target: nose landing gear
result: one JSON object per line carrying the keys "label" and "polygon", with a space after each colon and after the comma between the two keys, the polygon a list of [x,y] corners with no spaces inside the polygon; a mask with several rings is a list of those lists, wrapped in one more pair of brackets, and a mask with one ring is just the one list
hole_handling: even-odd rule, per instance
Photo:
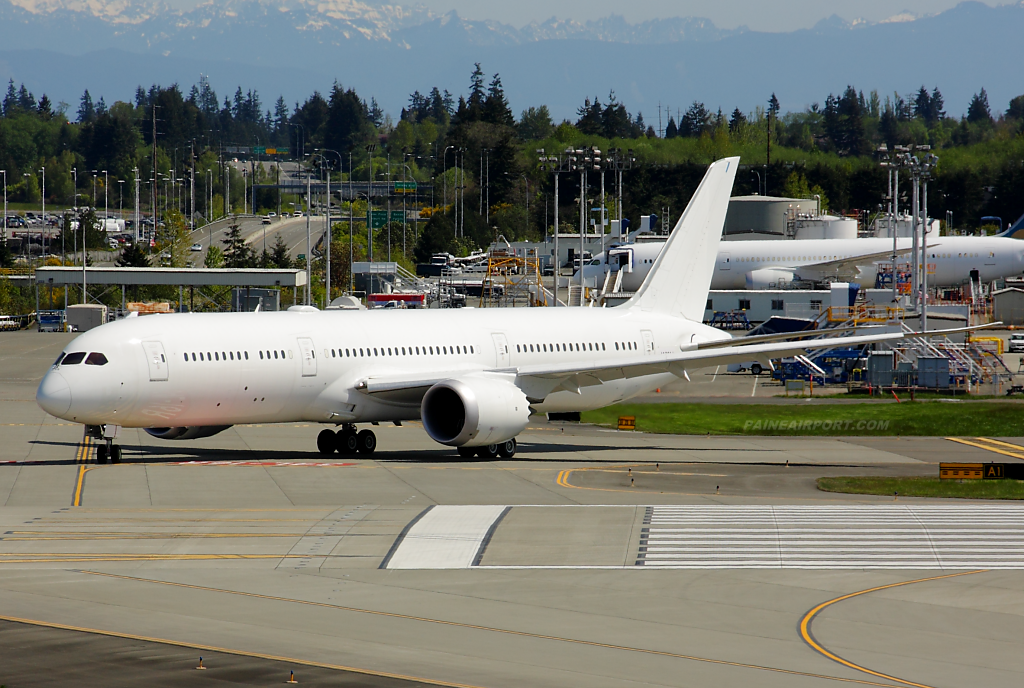
{"label": "nose landing gear", "polygon": [[110,463],[117,464],[121,462],[122,454],[121,446],[113,443],[120,433],[120,426],[108,424],[100,426],[87,426],[87,431],[90,437],[103,442],[96,447],[96,464],[105,464]]}
{"label": "nose landing gear", "polygon": [[322,430],[317,437],[317,447],[321,454],[331,454],[335,452],[348,455],[356,453],[371,454],[376,450],[377,440],[375,434],[370,430],[357,431],[354,425],[346,424],[336,432],[329,429]]}

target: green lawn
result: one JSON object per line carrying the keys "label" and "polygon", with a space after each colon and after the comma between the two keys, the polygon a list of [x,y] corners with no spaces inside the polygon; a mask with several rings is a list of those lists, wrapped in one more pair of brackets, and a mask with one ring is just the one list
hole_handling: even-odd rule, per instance
{"label": "green lawn", "polygon": [[831,477],[817,479],[817,489],[828,492],[893,496],[895,491],[901,496],[951,498],[994,499],[1024,499],[1024,481],[1012,480],[942,480],[930,477],[910,477],[904,478],[882,477]]}
{"label": "green lawn", "polygon": [[662,404],[624,404],[582,413],[582,421],[615,428],[619,416],[636,416],[636,430],[655,433],[680,434],[811,436],[877,436],[890,435],[913,436],[1024,436],[1024,405],[1009,403],[965,404],[932,401],[898,404],[864,404],[750,405],[666,403]]}

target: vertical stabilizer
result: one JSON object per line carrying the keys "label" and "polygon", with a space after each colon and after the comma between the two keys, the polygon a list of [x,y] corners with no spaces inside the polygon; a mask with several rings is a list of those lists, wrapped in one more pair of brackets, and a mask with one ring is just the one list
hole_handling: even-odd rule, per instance
{"label": "vertical stabilizer", "polygon": [[717,161],[711,165],[676,225],[654,265],[636,294],[625,306],[648,311],[680,316],[696,322],[702,321],[712,277],[716,264],[719,246],[734,180],[739,163],[739,156]]}

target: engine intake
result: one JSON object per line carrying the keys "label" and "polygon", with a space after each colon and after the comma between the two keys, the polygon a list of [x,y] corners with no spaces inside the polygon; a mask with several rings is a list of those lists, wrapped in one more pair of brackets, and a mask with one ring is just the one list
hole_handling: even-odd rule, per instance
{"label": "engine intake", "polygon": [[230,425],[224,425],[220,426],[198,426],[178,427],[144,428],[147,433],[157,438],[167,440],[190,440],[212,436],[221,432],[231,427]]}
{"label": "engine intake", "polygon": [[518,387],[505,379],[470,378],[446,380],[435,384],[424,394],[421,404],[421,417],[426,431],[431,438],[440,443],[451,446],[483,446],[499,443],[513,438],[525,429],[530,415],[529,404],[525,395]]}

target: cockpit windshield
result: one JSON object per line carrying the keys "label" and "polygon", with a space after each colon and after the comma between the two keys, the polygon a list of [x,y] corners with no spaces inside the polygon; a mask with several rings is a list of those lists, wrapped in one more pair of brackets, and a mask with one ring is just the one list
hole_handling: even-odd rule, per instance
{"label": "cockpit windshield", "polygon": [[93,352],[88,355],[85,361],[85,365],[90,365],[101,366],[107,364],[108,360],[102,353],[97,352]]}
{"label": "cockpit windshield", "polygon": [[74,352],[65,356],[62,361],[60,365],[71,365],[80,364],[86,356],[86,352]]}
{"label": "cockpit windshield", "polygon": [[54,366],[55,366],[59,365],[65,356],[65,352],[61,352],[61,353],[57,358],[53,365]]}

